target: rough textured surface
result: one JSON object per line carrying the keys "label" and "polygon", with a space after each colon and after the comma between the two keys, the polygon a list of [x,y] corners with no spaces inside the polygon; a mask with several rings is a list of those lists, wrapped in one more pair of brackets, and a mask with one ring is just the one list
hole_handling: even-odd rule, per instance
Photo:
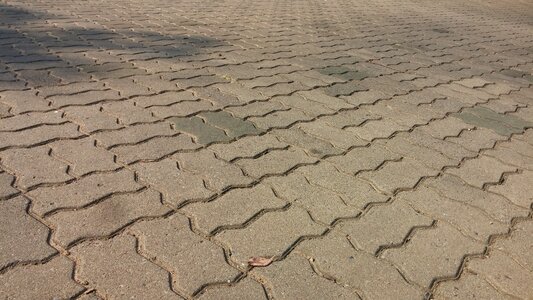
{"label": "rough textured surface", "polygon": [[[533,299],[533,226],[533,5],[531,1],[389,0],[200,1],[64,0],[0,0],[0,298],[14,299],[424,299]],[[250,267],[247,261],[254,256],[274,260],[266,267]]]}

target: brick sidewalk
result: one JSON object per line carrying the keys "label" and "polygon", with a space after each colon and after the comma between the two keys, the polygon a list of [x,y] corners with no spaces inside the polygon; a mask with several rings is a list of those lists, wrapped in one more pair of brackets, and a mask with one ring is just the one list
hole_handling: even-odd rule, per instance
{"label": "brick sidewalk", "polygon": [[[106,1],[0,0],[0,299],[190,299],[533,299],[533,4],[529,1],[330,0]],[[253,257],[271,258],[273,262],[265,267],[251,267],[247,261]]]}

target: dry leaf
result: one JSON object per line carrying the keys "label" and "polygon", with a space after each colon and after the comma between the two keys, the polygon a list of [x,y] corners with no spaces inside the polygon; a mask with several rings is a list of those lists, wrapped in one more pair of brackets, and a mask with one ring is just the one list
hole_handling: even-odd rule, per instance
{"label": "dry leaf", "polygon": [[253,257],[248,260],[248,264],[249,266],[258,267],[265,267],[272,263],[272,258],[260,257]]}

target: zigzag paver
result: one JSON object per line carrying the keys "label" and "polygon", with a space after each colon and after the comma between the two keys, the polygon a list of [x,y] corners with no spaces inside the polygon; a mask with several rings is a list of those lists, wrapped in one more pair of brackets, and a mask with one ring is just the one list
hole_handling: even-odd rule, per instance
{"label": "zigzag paver", "polygon": [[[1,224],[0,298],[15,299],[52,298],[102,299],[117,298],[286,299],[346,298],[351,299],[532,298],[531,288],[531,192],[533,145],[533,98],[532,5],[526,1],[401,1],[319,0],[226,2],[187,0],[176,6],[165,0],[137,3],[130,1],[20,1],[0,1],[0,206],[6,207]],[[250,267],[247,260],[260,255],[274,260],[266,267]]]}

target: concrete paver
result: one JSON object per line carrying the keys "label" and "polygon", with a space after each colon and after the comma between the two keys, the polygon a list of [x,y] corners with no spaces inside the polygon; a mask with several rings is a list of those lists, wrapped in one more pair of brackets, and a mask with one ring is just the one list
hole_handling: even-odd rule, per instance
{"label": "concrete paver", "polygon": [[[0,216],[0,298],[12,299],[182,299],[454,299],[530,299],[532,278],[533,132],[533,4],[527,1],[471,1],[311,0],[181,1],[178,5],[167,0],[58,1],[0,0]],[[250,267],[247,260],[261,256],[274,259],[265,267]]]}

